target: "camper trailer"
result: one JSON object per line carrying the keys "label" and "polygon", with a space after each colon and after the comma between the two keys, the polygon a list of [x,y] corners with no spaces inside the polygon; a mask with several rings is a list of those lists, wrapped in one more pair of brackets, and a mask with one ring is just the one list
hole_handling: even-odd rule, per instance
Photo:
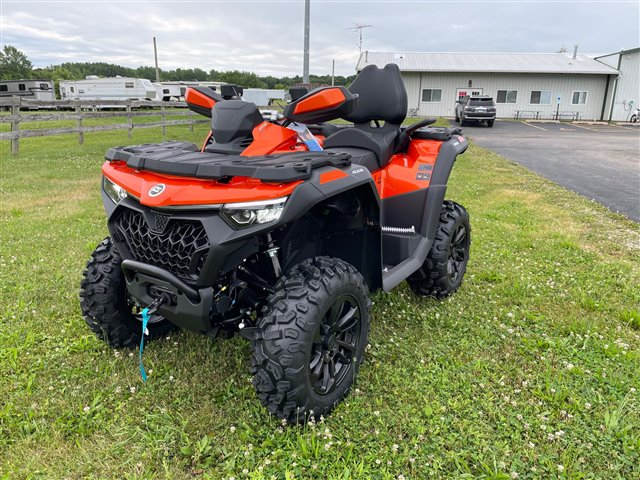
{"label": "camper trailer", "polygon": [[94,76],[89,76],[84,80],[66,80],[60,82],[60,95],[63,100],[97,100],[101,101],[116,100],[156,100],[156,90],[151,82],[146,79],[126,77],[121,77],[101,78]]}
{"label": "camper trailer", "polygon": [[49,80],[34,79],[32,80],[4,80],[0,81],[0,106],[5,107],[11,105],[11,96],[17,96],[26,99],[35,100],[50,101],[55,100],[55,94],[53,82]]}
{"label": "camper trailer", "polygon": [[153,85],[156,91],[156,100],[161,101],[178,101],[183,100],[186,89],[189,86],[180,82],[165,82],[155,83],[154,81]]}

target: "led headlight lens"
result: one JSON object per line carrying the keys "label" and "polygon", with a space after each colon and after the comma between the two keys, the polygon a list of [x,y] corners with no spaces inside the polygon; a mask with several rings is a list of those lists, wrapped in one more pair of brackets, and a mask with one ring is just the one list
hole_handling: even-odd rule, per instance
{"label": "led headlight lens", "polygon": [[106,193],[113,202],[117,204],[121,200],[127,197],[127,192],[121,187],[116,184],[105,177],[103,177],[103,188]]}
{"label": "led headlight lens", "polygon": [[281,216],[283,212],[287,197],[276,199],[276,200],[241,203],[225,204],[220,212],[222,216],[232,227],[237,229],[249,227],[255,225],[268,223],[277,221]]}

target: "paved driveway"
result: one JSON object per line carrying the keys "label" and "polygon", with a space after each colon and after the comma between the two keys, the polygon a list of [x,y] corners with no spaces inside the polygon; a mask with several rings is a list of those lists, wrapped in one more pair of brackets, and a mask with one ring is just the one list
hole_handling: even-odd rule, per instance
{"label": "paved driveway", "polygon": [[528,168],[565,187],[577,192],[635,220],[640,222],[640,128],[628,126],[555,124],[551,123],[529,123],[497,120],[493,128],[472,125],[463,127],[464,133],[479,145],[490,149]]}

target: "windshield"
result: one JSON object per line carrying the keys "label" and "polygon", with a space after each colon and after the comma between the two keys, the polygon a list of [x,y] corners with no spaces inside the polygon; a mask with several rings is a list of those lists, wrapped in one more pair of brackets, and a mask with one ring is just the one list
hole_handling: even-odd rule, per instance
{"label": "windshield", "polygon": [[494,102],[492,98],[470,98],[469,103],[470,106],[493,106]]}

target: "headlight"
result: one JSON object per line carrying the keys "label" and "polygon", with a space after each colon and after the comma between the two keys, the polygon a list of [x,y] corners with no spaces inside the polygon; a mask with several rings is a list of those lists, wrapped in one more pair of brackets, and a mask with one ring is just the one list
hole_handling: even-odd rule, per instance
{"label": "headlight", "polygon": [[281,216],[288,197],[274,199],[276,200],[226,204],[222,207],[221,216],[235,229],[244,228],[259,224],[264,224],[277,221]]}
{"label": "headlight", "polygon": [[108,178],[103,176],[103,188],[106,193],[113,202],[117,204],[118,202],[127,197],[127,193],[124,189],[108,179]]}

